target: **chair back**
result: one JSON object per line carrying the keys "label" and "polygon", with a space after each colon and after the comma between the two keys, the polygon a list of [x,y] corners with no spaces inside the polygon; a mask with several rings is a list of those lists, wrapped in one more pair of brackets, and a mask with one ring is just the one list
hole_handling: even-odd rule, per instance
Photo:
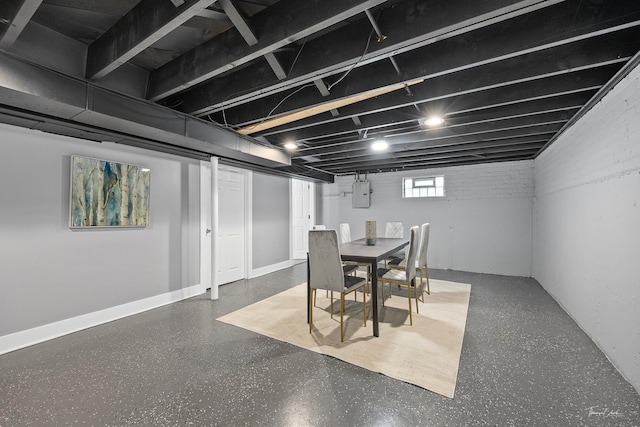
{"label": "chair back", "polygon": [[427,265],[427,253],[429,237],[429,223],[424,223],[421,227],[421,233],[419,249],[418,254],[418,266],[422,268]]}
{"label": "chair back", "polygon": [[404,235],[404,231],[403,222],[386,222],[385,231],[385,237],[390,238],[402,238]]}
{"label": "chair back", "polygon": [[326,225],[318,224],[313,226],[313,230],[327,230]]}
{"label": "chair back", "polygon": [[335,230],[309,230],[309,266],[310,272],[309,277],[310,283],[310,287],[316,289],[323,289],[340,292],[344,290],[345,281],[343,268],[339,250],[337,234]]}
{"label": "chair back", "polygon": [[346,243],[351,241],[350,226],[348,223],[342,223],[339,225],[340,235],[340,243]]}
{"label": "chair back", "polygon": [[407,260],[407,268],[405,268],[406,278],[407,282],[408,282],[414,279],[416,275],[416,268],[411,268],[408,266],[414,266],[416,260],[418,249],[419,238],[418,237],[419,230],[418,226],[413,226],[410,230],[410,237],[408,253],[406,260]]}

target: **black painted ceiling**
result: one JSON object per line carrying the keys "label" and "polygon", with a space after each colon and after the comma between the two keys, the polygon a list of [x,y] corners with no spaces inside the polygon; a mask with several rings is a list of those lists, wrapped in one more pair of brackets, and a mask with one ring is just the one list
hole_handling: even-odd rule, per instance
{"label": "black painted ceiling", "polygon": [[[334,175],[532,159],[601,95],[633,62],[640,48],[640,2],[636,0],[494,0],[490,1],[346,0],[141,0],[6,0],[0,3],[0,47],[6,52],[38,62],[27,50],[44,41],[42,28],[86,44],[84,75],[75,76],[102,86],[121,89],[173,110],[208,121],[252,137],[260,144],[282,148],[287,141],[297,144],[289,166],[281,166],[283,172],[327,181]],[[371,143],[384,138],[389,144],[387,151],[372,152]],[[444,117],[444,124],[430,128],[424,120],[434,115]],[[125,65],[144,77],[135,80],[121,70]]]}

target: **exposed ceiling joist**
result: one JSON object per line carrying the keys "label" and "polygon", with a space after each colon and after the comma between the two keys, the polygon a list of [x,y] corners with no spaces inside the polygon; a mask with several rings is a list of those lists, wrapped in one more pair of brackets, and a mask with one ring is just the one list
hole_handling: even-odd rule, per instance
{"label": "exposed ceiling joist", "polygon": [[442,154],[466,151],[491,149],[496,148],[507,149],[522,146],[539,148],[543,145],[546,138],[540,135],[524,135],[526,136],[504,138],[484,139],[478,139],[460,144],[456,143],[442,144],[422,148],[413,150],[399,150],[391,154],[370,154],[355,160],[348,157],[342,157],[331,160],[325,160],[311,163],[316,167],[327,169],[340,167],[343,168],[350,168],[357,167],[365,162],[376,162],[382,159],[393,159],[397,160],[408,159],[414,159],[434,154]]}
{"label": "exposed ceiling joist", "polygon": [[[375,99],[362,106],[357,104],[344,107],[342,111],[342,118],[357,116],[361,117],[376,113],[381,113],[411,106],[415,103],[424,104],[423,111],[436,111],[443,115],[453,108],[459,111],[460,107],[457,99],[475,100],[474,104],[469,104],[464,108],[477,108],[482,105],[493,105],[531,99],[538,97],[548,97],[578,91],[598,89],[607,80],[607,76],[619,68],[617,61],[623,62],[625,58],[613,60],[613,65],[607,61],[603,64],[594,64],[586,69],[554,71],[547,69],[554,64],[537,62],[528,67],[517,67],[508,74],[514,81],[503,81],[495,85],[490,71],[480,76],[470,71],[461,72],[453,78],[439,78],[412,86],[414,97],[408,98],[404,94],[393,92]],[[274,128],[269,132],[293,131],[337,121],[337,118],[323,118],[318,120],[301,120],[294,123],[289,127]],[[541,70],[542,74],[529,73],[535,69]],[[290,137],[299,138],[290,133]],[[544,73],[545,69],[552,72]]]}
{"label": "exposed ceiling joist", "polygon": [[22,32],[42,2],[42,0],[14,0],[12,1],[4,1],[0,3],[0,49],[5,49],[11,46]]}
{"label": "exposed ceiling joist", "polygon": [[204,8],[212,4],[216,0],[188,0],[181,7],[176,7],[169,2],[153,0],[142,0],[126,15],[105,33],[90,45],[88,52],[86,77],[90,79],[99,79],[105,76],[181,25]]}
{"label": "exposed ceiling joist", "polygon": [[218,2],[235,27],[250,47],[258,44],[258,39],[252,30],[242,14],[237,8],[233,1],[234,0],[218,0]]}
{"label": "exposed ceiling joist", "polygon": [[[213,154],[228,163],[282,176],[332,182],[333,176],[532,159],[605,96],[610,89],[640,63],[640,2],[628,0],[500,0],[473,2],[466,0],[218,0],[115,0],[108,2],[72,0],[9,0],[0,2],[0,122],[93,141],[108,140],[202,160]],[[381,137],[390,143],[385,153],[371,151],[371,143]],[[439,128],[425,126],[430,115],[445,118]]]}
{"label": "exposed ceiling joist", "polygon": [[[400,138],[390,141],[391,146],[398,144],[398,149],[406,149],[409,143],[412,149],[423,148],[431,144],[444,142],[448,141],[462,143],[490,138],[503,137],[516,137],[553,132],[561,128],[566,120],[547,123],[526,124],[501,128],[473,128],[461,129],[455,132],[429,136],[424,135],[411,138]],[[312,147],[303,149],[293,157],[300,158],[308,156],[313,156],[321,160],[327,155],[334,154],[340,156],[347,155],[353,157],[360,155],[367,155],[371,153],[370,148],[373,139],[369,138],[348,144],[323,145],[318,147]]]}
{"label": "exposed ceiling joist", "polygon": [[[454,0],[427,11],[414,1],[407,1],[407,8],[417,10],[408,22],[408,11],[400,7],[387,10],[380,18],[386,27],[394,29],[393,37],[389,37],[381,43],[368,43],[371,25],[367,19],[337,29],[326,36],[306,42],[293,71],[285,81],[275,83],[258,64],[208,82],[191,91],[180,93],[180,110],[195,115],[204,115],[270,95],[280,99],[284,96],[279,93],[299,86],[306,81],[330,76],[347,71],[356,64],[360,66],[386,59],[393,55],[412,50],[500,22],[510,17],[530,13],[535,10],[553,5],[559,1],[522,1],[512,5],[510,1],[502,0],[488,3]],[[237,87],[249,87],[247,91],[238,91]],[[408,77],[404,80],[414,80],[421,77]],[[340,46],[336,49],[327,49],[327,46]],[[397,83],[402,80],[394,73]],[[276,105],[272,101],[265,104]]]}
{"label": "exposed ceiling joist", "polygon": [[[566,110],[575,110],[585,103],[596,92],[593,90],[556,96],[549,98],[527,100],[514,104],[499,106],[484,105],[481,111],[474,111],[464,107],[466,101],[461,97],[456,101],[460,108],[465,108],[464,113],[449,109],[445,118],[446,126],[472,121],[481,121],[501,117],[512,117],[522,115],[537,114],[551,111]],[[421,116],[411,111],[410,107],[403,110],[399,109],[378,114],[372,114],[363,117],[359,124],[359,129],[354,129],[353,124],[347,119],[326,124],[307,128],[294,133],[284,133],[278,136],[277,141],[294,141],[298,138],[311,143],[315,140],[326,141],[333,139],[343,138],[348,141],[353,139],[354,132],[361,132],[366,128],[373,132],[384,132],[388,129],[392,129],[399,125],[416,126]]]}
{"label": "exposed ceiling joist", "polygon": [[[247,21],[232,0],[218,0],[223,9],[233,24],[245,40],[250,47],[258,44],[258,38],[251,29]],[[273,52],[267,52],[264,56],[270,66],[278,78],[278,79],[282,79],[286,78],[286,73],[279,61],[275,56]]]}
{"label": "exposed ceiling joist", "polygon": [[[307,0],[303,2],[296,0],[282,0],[258,15],[260,19],[253,19],[251,23],[256,32],[265,34],[256,45],[247,47],[242,36],[231,33],[226,33],[209,41],[153,72],[151,76],[148,98],[152,100],[158,100],[223,73],[293,42],[339,22],[376,5],[384,3],[384,0]],[[288,21],[282,20],[289,17]]]}
{"label": "exposed ceiling joist", "polygon": [[[411,62],[404,66],[403,79],[424,79],[423,88],[437,87],[440,92],[444,81],[447,87],[457,87],[448,83],[452,79],[465,82],[464,86],[479,85],[481,78],[489,85],[496,82],[495,75],[506,68],[513,70],[523,79],[553,73],[569,72],[582,67],[596,67],[607,61],[620,62],[628,60],[635,52],[637,46],[626,42],[630,34],[637,33],[640,26],[639,20],[588,36],[584,35],[567,39],[562,42],[544,43],[532,46],[537,40],[544,41],[549,33],[534,34],[540,38],[531,37],[526,45],[523,38],[520,44],[509,45],[513,50],[508,54],[504,53],[496,55],[495,43],[503,53],[505,48],[503,41],[489,38],[483,48],[469,47],[455,48],[455,42],[452,46],[438,47],[430,46],[425,50],[411,54]],[[352,70],[349,85],[336,85],[328,98],[336,99],[388,85],[395,85],[399,82],[396,76],[385,71],[385,64],[377,62]],[[238,108],[226,108],[225,115],[227,123],[243,126],[262,119],[284,94],[263,96],[252,104],[252,109]],[[327,101],[316,95],[305,93],[305,96],[292,97],[279,108],[278,114],[288,115],[288,111],[295,111],[306,105]],[[421,92],[419,87],[413,87],[412,91],[413,97],[406,97],[406,103],[420,103]],[[610,49],[604,50],[592,48],[603,43],[607,44]],[[482,74],[477,72],[480,66],[484,69]],[[572,56],[573,51],[582,53]],[[532,64],[522,68],[523,63]],[[564,59],[559,62],[556,58]]]}

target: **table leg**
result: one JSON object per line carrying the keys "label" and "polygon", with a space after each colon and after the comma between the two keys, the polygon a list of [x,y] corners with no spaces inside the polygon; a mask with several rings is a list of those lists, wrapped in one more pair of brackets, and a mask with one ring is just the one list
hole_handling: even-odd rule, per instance
{"label": "table leg", "polygon": [[373,334],[375,337],[379,337],[378,311],[377,296],[377,261],[371,263],[371,284],[372,288],[371,293],[372,302],[371,307],[372,312],[373,328]]}

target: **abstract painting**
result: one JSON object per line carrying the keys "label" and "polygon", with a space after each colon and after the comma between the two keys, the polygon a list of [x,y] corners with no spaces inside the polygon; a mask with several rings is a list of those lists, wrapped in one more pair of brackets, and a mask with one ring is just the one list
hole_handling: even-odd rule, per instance
{"label": "abstract painting", "polygon": [[70,228],[93,227],[146,227],[149,223],[150,168],[122,163],[78,156],[73,155],[71,159]]}

